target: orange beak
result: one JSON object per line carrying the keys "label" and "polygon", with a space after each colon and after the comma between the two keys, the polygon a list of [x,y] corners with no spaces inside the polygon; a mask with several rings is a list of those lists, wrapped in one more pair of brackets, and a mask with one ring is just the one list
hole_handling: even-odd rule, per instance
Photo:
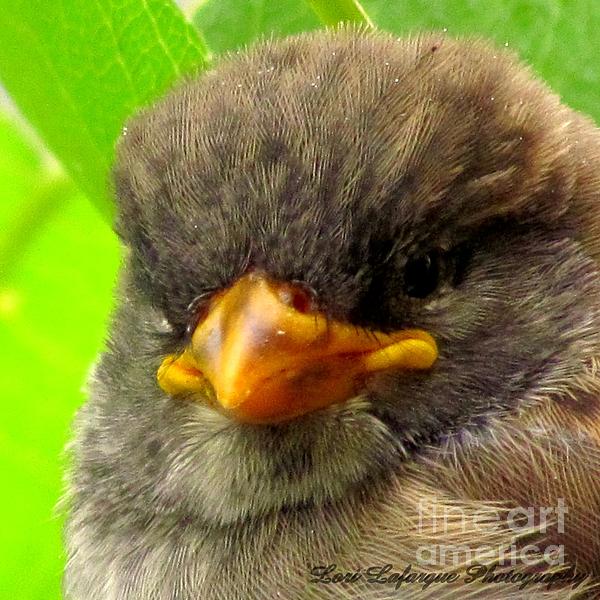
{"label": "orange beak", "polygon": [[194,330],[190,343],[181,354],[166,356],[157,373],[159,386],[171,396],[186,395],[211,404],[240,421],[252,423],[278,423],[345,400],[359,393],[365,378],[374,373],[392,369],[417,370],[430,369],[438,355],[436,343],[427,332],[416,329],[404,330],[388,334],[366,330],[349,324],[327,320],[325,316],[310,309],[310,302],[300,287],[290,284],[272,282],[260,273],[249,273],[213,300],[207,315]]}

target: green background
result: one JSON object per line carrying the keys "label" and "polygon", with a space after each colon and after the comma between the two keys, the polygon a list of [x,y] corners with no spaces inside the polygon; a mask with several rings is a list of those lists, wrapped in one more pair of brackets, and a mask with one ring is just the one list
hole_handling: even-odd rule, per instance
{"label": "green background", "polygon": [[[0,333],[3,418],[0,422],[0,467],[2,471],[0,570],[0,598],[25,600],[60,599],[60,581],[64,558],[61,546],[62,518],[54,508],[62,490],[63,452],[73,415],[85,396],[81,386],[102,344],[113,300],[113,287],[121,253],[111,227],[113,212],[109,181],[114,143],[126,118],[137,108],[152,101],[180,75],[204,69],[217,54],[244,46],[261,35],[282,35],[315,28],[342,19],[362,19],[352,0],[208,0],[200,3],[182,2],[179,7],[167,0],[51,0],[40,2],[0,0],[0,80],[10,96],[0,101]],[[450,34],[481,34],[515,50],[572,106],[600,118],[600,4],[595,0],[511,0],[497,1],[455,0],[366,0],[361,4],[376,26],[399,34],[424,29],[447,29]]]}

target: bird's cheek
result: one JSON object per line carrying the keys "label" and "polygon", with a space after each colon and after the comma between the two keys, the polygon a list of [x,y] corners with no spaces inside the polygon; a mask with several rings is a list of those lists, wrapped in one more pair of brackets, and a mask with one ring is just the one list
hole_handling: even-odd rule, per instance
{"label": "bird's cheek", "polygon": [[158,381],[163,390],[174,396],[185,395],[200,399],[238,420],[251,423],[275,423],[288,420],[351,398],[359,392],[366,376],[390,369],[422,370],[431,368],[437,357],[437,346],[432,336],[425,331],[414,329],[385,334],[330,320],[313,307],[296,284],[272,281],[260,273],[252,273],[243,277],[216,299],[205,318],[194,331],[191,342],[182,354],[167,356],[158,371]]}

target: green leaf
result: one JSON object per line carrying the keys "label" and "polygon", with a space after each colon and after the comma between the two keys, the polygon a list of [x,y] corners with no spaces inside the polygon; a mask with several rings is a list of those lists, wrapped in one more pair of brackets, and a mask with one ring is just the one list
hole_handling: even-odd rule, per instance
{"label": "green leaf", "polygon": [[[14,124],[0,114],[0,341],[3,351],[3,417],[0,429],[0,465],[4,478],[4,492],[0,497],[3,525],[0,552],[0,597],[23,600],[58,600],[63,562],[60,520],[54,517],[53,508],[60,494],[63,465],[60,456],[74,411],[85,399],[79,389],[103,339],[120,252],[115,236],[65,175],[48,168],[46,160]],[[140,105],[148,103],[179,75],[203,65],[207,54],[204,45],[168,0],[61,0],[41,2],[5,1],[0,16],[0,74],[19,106],[81,186],[108,214],[110,206],[105,191],[107,170],[122,121]],[[401,35],[416,31],[447,28],[451,35],[480,35],[507,44],[525,58],[571,105],[600,119],[600,62],[599,12],[592,0],[507,0],[499,4],[468,0],[362,0],[366,11],[380,28]],[[215,53],[238,48],[263,35],[280,36],[316,28],[321,24],[306,0],[207,0],[193,18]]]}
{"label": "green leaf", "polygon": [[322,22],[326,25],[335,25],[341,22],[351,22],[359,24],[363,24],[371,27],[372,23],[368,15],[358,0],[307,0]]}
{"label": "green leaf", "polygon": [[600,13],[597,2],[586,0],[506,0],[500,3],[482,2],[471,0],[407,0],[400,2],[385,0],[363,0],[364,7],[378,28],[401,35],[426,30],[446,30],[451,35],[474,35],[495,40],[499,46],[506,45],[532,66],[563,99],[567,104],[592,116],[600,123],[600,104],[597,99],[600,86],[600,36],[596,34],[600,29]]}
{"label": "green leaf", "polygon": [[193,15],[193,21],[203,33],[212,50],[218,53],[239,49],[263,36],[281,37],[318,28],[320,21],[304,0],[281,0],[277,2],[270,0],[214,0],[203,2]]}
{"label": "green leaf", "polygon": [[262,37],[280,37],[316,29],[323,24],[335,24],[342,21],[371,24],[359,3],[352,0],[282,0],[276,2],[269,0],[209,0],[201,3],[193,15],[192,20],[202,32],[212,50],[218,53],[240,49]]}
{"label": "green leaf", "polygon": [[48,166],[48,162],[27,140],[17,126],[0,114],[0,232],[0,346],[4,350],[2,358],[2,385],[3,415],[0,430],[0,464],[4,485],[0,500],[2,519],[2,544],[0,548],[0,597],[23,600],[60,599],[60,584],[64,561],[62,546],[62,520],[56,517],[54,507],[61,493],[64,466],[61,456],[75,410],[84,401],[80,389],[91,364],[101,345],[112,300],[112,288],[119,259],[119,249],[116,237],[87,199],[65,175]]}
{"label": "green leaf", "polygon": [[58,0],[40,3],[26,0],[0,0],[0,78],[23,113],[80,186],[108,217],[113,213],[108,191],[108,172],[113,159],[113,148],[125,119],[139,107],[154,99],[179,76],[205,64],[207,52],[196,31],[187,23],[176,6],[168,0]]}

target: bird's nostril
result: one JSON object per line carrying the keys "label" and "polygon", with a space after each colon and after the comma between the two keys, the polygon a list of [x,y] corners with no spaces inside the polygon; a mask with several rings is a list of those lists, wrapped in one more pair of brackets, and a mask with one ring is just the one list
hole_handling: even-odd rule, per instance
{"label": "bird's nostril", "polygon": [[292,294],[292,304],[293,308],[302,313],[309,312],[312,303],[311,299],[307,294],[307,293],[302,290],[300,291],[294,291]]}
{"label": "bird's nostril", "polygon": [[305,314],[313,312],[317,310],[316,294],[308,285],[301,282],[283,283],[278,290],[278,294],[281,301],[301,314]]}

